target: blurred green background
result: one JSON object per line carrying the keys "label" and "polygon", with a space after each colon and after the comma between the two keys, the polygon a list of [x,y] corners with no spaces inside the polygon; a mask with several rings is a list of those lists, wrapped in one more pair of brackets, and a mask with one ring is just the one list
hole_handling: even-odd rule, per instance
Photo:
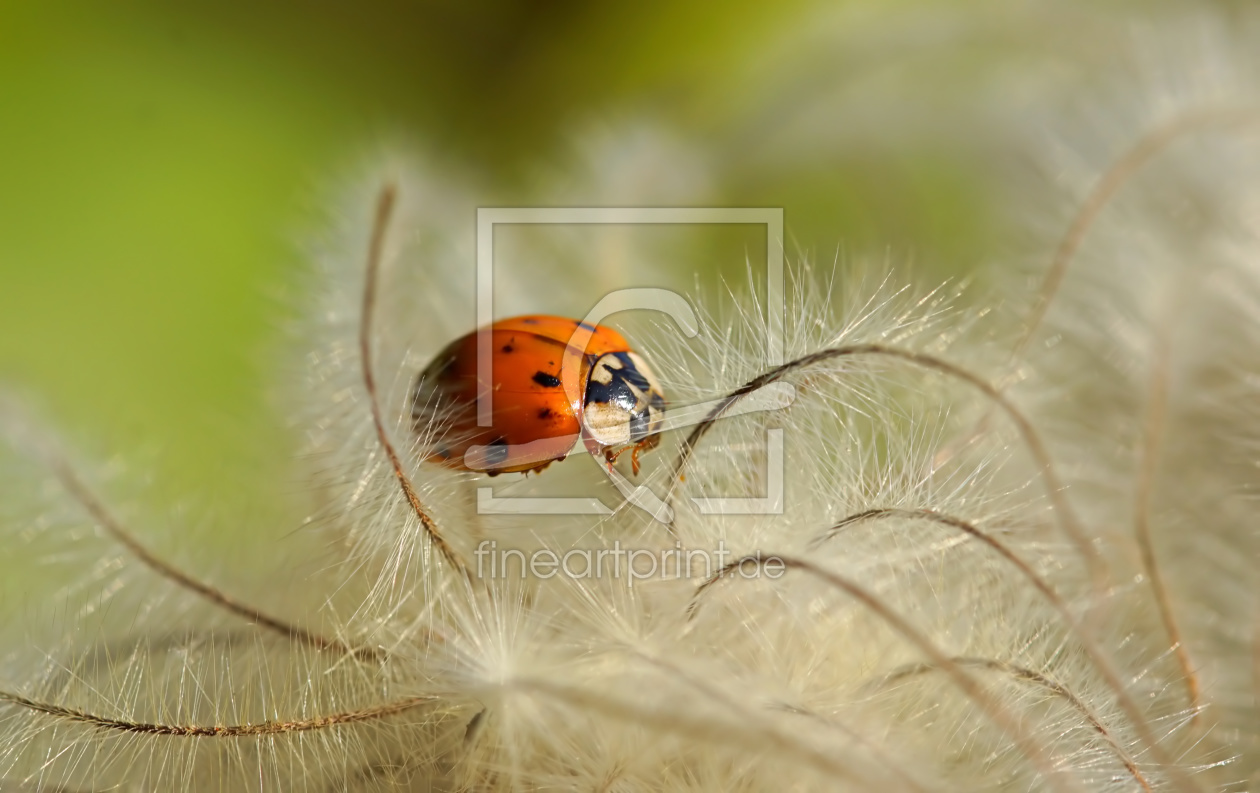
{"label": "blurred green background", "polygon": [[[510,189],[529,164],[552,159],[575,123],[632,106],[703,140],[739,125],[723,156],[758,155],[762,137],[813,123],[793,110],[812,96],[851,82],[892,109],[929,95],[945,109],[975,80],[1027,44],[992,33],[969,37],[948,54],[953,70],[935,71],[915,46],[874,35],[915,15],[928,20],[951,3],[851,0],[825,6],[852,34],[832,48],[812,39],[817,3],[645,2],[632,4],[449,2],[427,3],[117,2],[0,3],[0,380],[37,396],[52,418],[95,451],[154,449],[162,466],[152,474],[160,498],[176,498],[196,482],[204,493],[256,490],[285,460],[289,434],[268,407],[267,386],[280,292],[297,263],[296,239],[318,185],[378,141],[408,135],[448,158],[476,164]],[[936,149],[920,135],[913,145],[839,151],[820,169],[783,166],[792,173],[777,179],[774,160],[722,187],[729,204],[784,205],[790,233],[829,261],[837,250],[888,247],[928,261],[939,276],[980,262],[993,234],[993,199],[977,161],[948,144]],[[913,98],[879,88],[888,73],[915,61],[928,82]],[[772,100],[755,119],[744,102],[750,91]],[[765,87],[776,80],[801,87],[800,95]],[[886,121],[852,119],[854,128]],[[947,35],[930,46],[953,47]]]}
{"label": "blurred green background", "polygon": [[0,3],[0,380],[34,394],[72,437],[90,437],[94,451],[154,449],[162,463],[154,483],[173,498],[193,481],[224,491],[257,482],[280,455],[267,454],[287,440],[280,421],[264,408],[278,293],[296,262],[296,239],[318,184],[381,139],[408,134],[444,155],[505,170],[551,144],[572,118],[633,93],[675,91],[703,83],[779,14],[752,4],[744,13],[715,15],[699,5],[640,4],[631,15],[578,2],[389,4],[301,3],[15,3]]}

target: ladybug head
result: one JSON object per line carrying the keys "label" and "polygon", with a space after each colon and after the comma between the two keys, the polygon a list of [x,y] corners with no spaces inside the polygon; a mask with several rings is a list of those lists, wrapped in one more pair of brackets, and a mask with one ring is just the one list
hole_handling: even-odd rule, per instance
{"label": "ladybug head", "polygon": [[593,453],[609,448],[653,445],[664,421],[665,401],[660,385],[642,357],[632,352],[612,352],[601,356],[592,363],[588,377],[583,409],[583,426],[588,448]]}

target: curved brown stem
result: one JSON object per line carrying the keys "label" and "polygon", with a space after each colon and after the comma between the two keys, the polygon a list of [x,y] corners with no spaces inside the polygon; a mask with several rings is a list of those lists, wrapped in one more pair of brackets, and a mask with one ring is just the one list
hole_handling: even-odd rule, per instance
{"label": "curved brown stem", "polygon": [[[1028,758],[1044,773],[1048,760],[1029,736],[1022,733],[1022,726],[1015,717],[1005,712],[978,682],[970,678],[924,635],[916,630],[875,596],[848,579],[805,560],[778,554],[760,554],[741,558],[726,565],[697,588],[688,615],[693,616],[699,599],[714,585],[745,565],[750,564],[760,567],[772,560],[777,560],[787,569],[795,569],[810,573],[859,601],[920,650],[938,667],[1001,728],[1008,731]],[[1166,767],[1180,789],[1195,792],[1198,788],[1162,748],[1119,681],[1118,677],[1084,636],[1084,631],[1077,631],[1093,660],[1117,695],[1117,699],[1157,761]],[[1063,602],[1051,594],[1058,603]]]}
{"label": "curved brown stem", "polygon": [[528,692],[541,694],[587,712],[601,712],[610,717],[710,743],[723,743],[759,753],[775,748],[780,756],[797,759],[831,780],[852,778],[856,771],[851,765],[839,761],[829,753],[820,751],[789,736],[755,723],[750,728],[742,723],[733,723],[728,720],[718,720],[675,709],[668,712],[657,710],[630,699],[616,698],[537,678],[512,680],[508,685]]}
{"label": "curved brown stem", "polygon": [[[1144,791],[1151,793],[1152,787],[1137,767],[1136,763],[1119,744],[1101,721],[1080,698],[1065,686],[1039,672],[1007,662],[995,659],[958,656],[950,660],[959,666],[985,669],[1003,673],[1018,681],[1030,683],[1043,689],[1064,700],[1081,714],[1112,749],[1125,767]],[[942,670],[933,664],[920,663],[903,666],[878,681],[880,688],[910,677]]]}
{"label": "curved brown stem", "polygon": [[[1208,108],[1176,117],[1144,135],[1102,175],[1086,197],[1056,247],[1033,309],[1011,356],[1012,363],[1021,358],[1046,315],[1072,262],[1092,225],[1112,199],[1133,176],[1183,136],[1215,127],[1223,129],[1260,124],[1260,112],[1253,108]],[[1169,342],[1166,330],[1156,332],[1156,364],[1152,373],[1143,452],[1138,473],[1137,502],[1135,506],[1135,533],[1143,565],[1150,580],[1160,615],[1185,682],[1192,713],[1192,723],[1197,721],[1201,707],[1201,687],[1177,624],[1150,537],[1149,503],[1162,432],[1162,423],[1166,407]]]}
{"label": "curved brown stem", "polygon": [[1076,628],[1076,621],[1067,605],[1047,581],[1043,578],[1026,562],[1005,545],[968,521],[948,514],[926,509],[881,508],[869,510],[846,517],[811,543],[814,548],[833,538],[845,528],[861,521],[894,518],[918,519],[933,522],[959,530],[987,546],[1012,565],[1065,619],[1071,627]]}
{"label": "curved brown stem", "polygon": [[1139,461],[1135,492],[1134,517],[1134,531],[1143,567],[1149,579],[1160,616],[1184,679],[1191,712],[1191,724],[1197,724],[1202,706],[1200,683],[1177,623],[1168,590],[1158,563],[1151,532],[1151,503],[1162,443],[1167,409],[1169,369],[1171,354],[1168,330],[1165,326],[1156,329],[1154,362],[1150,376],[1149,395],[1144,424],[1142,450]]}
{"label": "curved brown stem", "polygon": [[910,789],[926,793],[929,789],[925,787],[907,772],[896,765],[896,758],[891,755],[879,744],[874,742],[861,731],[820,713],[798,705],[782,702],[776,704],[776,708],[781,711],[813,720],[825,726],[839,731],[858,744],[868,749],[888,764],[890,771],[896,776]]}
{"label": "curved brown stem", "polygon": [[150,570],[215,605],[248,621],[315,649],[379,660],[382,653],[371,647],[352,647],[337,639],[327,637],[268,614],[257,608],[236,599],[216,588],[197,579],[155,555],[132,535],[78,475],[65,459],[47,452],[49,465],[54,475],[66,491],[110,536]]}
{"label": "curved brown stem", "polygon": [[[663,659],[649,655],[636,647],[626,647],[634,656],[653,666],[661,669],[695,689],[713,701],[722,704],[738,716],[745,717],[753,715],[741,700],[738,693],[730,693],[704,679],[696,676]],[[887,768],[910,789],[926,793],[928,789],[898,765],[894,759],[881,746],[859,731],[807,709],[782,703],[776,703],[777,710],[811,718],[841,732],[885,762]]]}
{"label": "curved brown stem", "polygon": [[1048,452],[1032,425],[1011,401],[991,384],[965,369],[930,355],[874,343],[867,343],[824,349],[778,366],[754,378],[724,397],[692,431],[682,444],[672,472],[670,496],[693,450],[709,429],[732,405],[751,392],[777,381],[791,372],[831,360],[866,355],[889,357],[905,361],[919,367],[938,372],[971,385],[1005,413],[1017,429],[1030,453],[1040,468],[1039,473],[1062,530],[1075,545],[1091,574],[1096,596],[1100,603],[1105,591],[1107,574],[1105,562],[1086,535],[1064,494],[1064,488],[1056,473]]}
{"label": "curved brown stem", "polygon": [[420,500],[403,467],[400,457],[389,437],[383,420],[373,368],[371,334],[378,276],[385,238],[396,201],[397,189],[393,184],[386,184],[378,198],[366,263],[365,282],[360,320],[359,341],[362,376],[378,441],[389,461],[404,497],[416,515],[430,540],[448,562],[470,578],[470,570],[444,537]]}
{"label": "curved brown stem", "polygon": [[[1013,368],[1023,356],[1054,301],[1070,266],[1093,223],[1125,184],[1138,172],[1183,136],[1214,127],[1226,129],[1260,123],[1260,111],[1253,108],[1210,108],[1176,117],[1146,133],[1101,176],[1084,199],[1055,249],[1032,310],[1010,355],[1009,366]],[[949,444],[936,455],[938,464],[951,457],[985,432],[990,416],[986,412],[969,432]]]}
{"label": "curved brown stem", "polygon": [[[963,532],[992,549],[1013,566],[1043,597],[1059,615],[1116,698],[1117,703],[1157,761],[1167,766],[1174,762],[1161,747],[1149,723],[1136,702],[1125,688],[1120,676],[1054,588],[1026,562],[1005,545],[970,522],[954,516],[932,510],[887,508],[869,510],[846,517],[814,541],[814,547],[836,536],[841,530],[858,522],[898,517],[931,521]],[[693,599],[690,609],[694,609],[697,601]]]}
{"label": "curved brown stem", "polygon": [[1007,709],[977,680],[968,673],[929,638],[892,609],[877,596],[850,579],[801,559],[779,553],[744,557],[728,564],[697,588],[694,598],[698,599],[713,586],[736,570],[750,564],[758,568],[775,559],[787,570],[798,570],[809,574],[844,593],[861,604],[922,653],[935,665],[948,675],[957,688],[979,708],[991,722],[1011,738],[1025,756],[1056,790],[1075,789],[1056,767],[1055,762],[1018,717]]}
{"label": "curved brown stem", "polygon": [[5,703],[61,720],[81,724],[95,729],[145,735],[200,738],[228,738],[269,736],[317,730],[386,718],[440,700],[434,696],[414,696],[375,706],[298,720],[284,721],[269,721],[252,724],[228,725],[180,725],[137,721],[104,716],[33,699],[11,692],[0,690],[0,703]]}
{"label": "curved brown stem", "polygon": [[1090,227],[1113,197],[1141,169],[1183,136],[1213,127],[1228,128],[1260,123],[1260,111],[1254,108],[1208,108],[1176,117],[1145,134],[1103,174],[1092,188],[1058,243],[1039,291],[1037,301],[1026,324],[1025,329],[1012,353],[1012,359],[1017,360],[1023,354],[1057,294],[1071,261],[1079,250]]}

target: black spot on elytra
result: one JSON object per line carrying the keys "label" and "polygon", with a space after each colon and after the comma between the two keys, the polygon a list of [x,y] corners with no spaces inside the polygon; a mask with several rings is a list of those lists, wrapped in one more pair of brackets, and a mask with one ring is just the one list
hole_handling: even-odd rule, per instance
{"label": "black spot on elytra", "polygon": [[511,344],[505,344],[501,349],[503,353],[507,354],[513,352],[514,348]]}
{"label": "black spot on elytra", "polygon": [[552,388],[557,387],[561,384],[561,380],[557,377],[542,371],[538,371],[533,375],[532,380],[541,386],[548,388]]}
{"label": "black spot on elytra", "polygon": [[507,460],[509,453],[509,447],[506,438],[498,437],[491,441],[485,449],[484,457],[487,466],[493,467],[501,465]]}
{"label": "black spot on elytra", "polygon": [[527,318],[522,320],[522,324],[534,325],[538,324],[538,319]]}
{"label": "black spot on elytra", "polygon": [[553,414],[552,410],[549,408],[542,408],[537,414],[539,419],[549,419]]}

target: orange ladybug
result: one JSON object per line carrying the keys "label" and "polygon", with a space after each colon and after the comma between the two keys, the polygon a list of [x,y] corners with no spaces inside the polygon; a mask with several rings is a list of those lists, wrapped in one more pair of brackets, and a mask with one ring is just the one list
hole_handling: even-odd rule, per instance
{"label": "orange ladybug", "polygon": [[[639,452],[657,445],[665,414],[665,401],[660,385],[645,361],[616,330],[571,319],[540,314],[504,319],[459,338],[442,350],[418,376],[413,391],[412,418],[418,432],[432,425],[445,427],[443,435],[430,441],[425,459],[458,469],[484,472],[490,475],[511,472],[539,472],[552,462],[564,459],[580,437],[591,455],[602,454],[610,466],[623,451],[630,450],[634,474],[639,472]],[[493,382],[485,385],[478,380],[478,345],[488,335]],[[491,401],[491,426],[478,426],[478,393],[486,393]]]}

